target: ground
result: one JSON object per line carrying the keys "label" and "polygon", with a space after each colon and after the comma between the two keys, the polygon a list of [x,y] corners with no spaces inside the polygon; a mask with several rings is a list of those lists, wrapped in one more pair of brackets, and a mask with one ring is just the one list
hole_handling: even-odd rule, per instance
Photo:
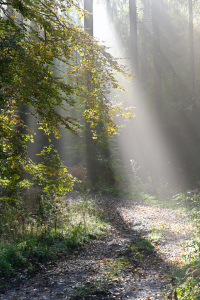
{"label": "ground", "polygon": [[4,300],[45,299],[131,299],[139,300],[174,299],[173,290],[175,283],[172,274],[172,270],[174,266],[182,266],[184,262],[183,254],[185,253],[187,242],[191,239],[197,229],[186,220],[184,213],[180,211],[158,207],[151,205],[138,204],[132,200],[107,197],[102,197],[99,201],[99,205],[103,209],[104,215],[108,222],[107,233],[97,239],[92,240],[83,247],[77,249],[65,258],[55,263],[50,263],[42,267],[38,273],[25,280],[19,285],[8,285],[8,289],[5,293],[0,295],[0,299]]}

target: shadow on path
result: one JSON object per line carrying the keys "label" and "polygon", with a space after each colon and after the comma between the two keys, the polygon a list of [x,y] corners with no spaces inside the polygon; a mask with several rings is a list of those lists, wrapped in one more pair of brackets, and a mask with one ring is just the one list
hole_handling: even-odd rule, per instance
{"label": "shadow on path", "polygon": [[120,212],[121,208],[125,208],[133,207],[134,203],[122,199],[110,197],[95,198],[99,208],[103,211],[103,216],[109,224],[107,234],[96,240],[92,240],[82,248],[78,249],[63,260],[46,266],[37,274],[33,277],[23,282],[19,287],[11,289],[4,294],[0,295],[0,299],[5,300],[23,300],[28,299],[32,300],[49,299],[89,299],[121,299],[150,300],[163,299],[162,294],[163,289],[172,281],[170,274],[170,266],[162,259],[149,242],[145,240],[143,231],[134,230],[134,226],[132,222],[127,223]]}
{"label": "shadow on path", "polygon": [[[107,246],[108,247],[104,254],[113,258],[115,257],[120,258],[128,262],[129,269],[124,277],[126,287],[122,293],[118,295],[119,299],[127,299],[125,298],[134,299],[163,299],[162,293],[165,287],[174,285],[174,280],[170,273],[170,264],[163,260],[163,259],[149,241],[143,237],[147,232],[142,230],[138,231],[133,228],[138,226],[130,220],[129,222],[125,221],[120,210],[123,208],[129,209],[129,208],[133,209],[134,204],[133,200],[129,200],[111,197],[103,197],[98,200],[98,205],[103,211],[107,222],[108,222],[117,230],[118,234]],[[170,294],[170,290],[165,294]]]}

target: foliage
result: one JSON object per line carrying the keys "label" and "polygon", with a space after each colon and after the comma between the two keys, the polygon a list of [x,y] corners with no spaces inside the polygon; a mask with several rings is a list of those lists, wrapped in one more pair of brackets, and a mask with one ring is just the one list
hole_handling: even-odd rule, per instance
{"label": "foliage", "polygon": [[175,273],[177,285],[176,290],[178,299],[199,299],[200,294],[199,293],[199,279],[200,275],[199,264],[199,257],[194,259],[190,259],[190,263],[187,264],[179,270],[176,270]]}
{"label": "foliage", "polygon": [[194,209],[198,210],[200,203],[200,194],[198,190],[194,190],[196,191],[188,191],[184,193],[180,193],[176,195],[173,197],[174,201],[175,201],[181,206],[186,208],[190,208],[193,212],[193,208]]}
{"label": "foliage", "polygon": [[[71,204],[62,198],[49,201],[49,199],[42,199],[38,206],[38,210],[33,214],[28,213],[21,215],[16,218],[19,212],[16,208],[12,210],[12,214],[13,224],[11,221],[11,213],[4,210],[4,217],[1,221],[1,228],[5,231],[1,232],[0,245],[0,276],[12,275],[25,268],[29,271],[33,271],[39,264],[53,259],[57,259],[63,256],[71,250],[82,244],[90,238],[95,238],[104,233],[105,225],[100,219],[101,214],[97,210],[92,200],[87,198],[76,200]],[[11,226],[6,228],[6,222]],[[27,219],[22,219],[22,217]]]}
{"label": "foliage", "polygon": [[155,240],[155,242],[159,240],[163,237],[164,229],[165,228],[160,227],[162,228],[158,227],[153,227],[150,231],[148,235],[148,238],[154,242]]}
{"label": "foliage", "polygon": [[198,282],[192,277],[188,277],[185,282],[181,285],[179,287],[177,290],[177,298],[180,299],[184,300],[193,299],[199,299],[200,294]]}
{"label": "foliage", "polygon": [[[145,171],[143,167],[138,164],[138,162],[131,158],[130,163],[129,171],[125,171],[129,174],[126,174],[126,178],[129,178],[129,184],[128,184],[130,192],[129,192],[133,198],[134,199],[140,202],[151,202],[156,204],[160,204],[162,205],[166,198],[166,202],[170,199],[173,192],[171,189],[169,192],[169,187],[168,183],[164,178],[156,179],[155,177],[151,177],[149,173]],[[171,201],[169,206],[174,202],[172,201]]]}
{"label": "foliage", "polygon": [[141,251],[152,252],[154,248],[154,247],[150,241],[146,240],[140,240],[136,242],[135,242],[133,246],[131,246],[131,249],[135,251]]}
{"label": "foliage", "polygon": [[[56,2],[49,0],[44,2],[39,0],[32,1],[26,0],[10,1],[0,1],[0,23],[1,31],[0,46],[1,50],[0,61],[0,105],[1,109],[0,126],[0,135],[1,139],[0,152],[2,163],[0,168],[1,176],[1,185],[14,191],[16,187],[27,187],[32,185],[34,181],[43,186],[43,192],[54,191],[59,194],[64,190],[71,190],[73,185],[72,177],[68,173],[52,146],[51,133],[58,139],[60,135],[60,126],[63,126],[75,134],[81,130],[81,123],[79,119],[72,117],[71,108],[78,109],[81,105],[83,109],[83,115],[90,124],[94,139],[98,136],[96,129],[99,123],[103,124],[103,133],[112,135],[116,134],[118,129],[113,119],[118,109],[118,114],[128,118],[133,115],[113,100],[105,102],[105,95],[109,94],[111,88],[122,89],[115,78],[116,72],[127,76],[126,72],[111,55],[107,53],[105,47],[99,46],[97,42],[85,32],[75,19],[75,12],[81,18],[87,13],[79,8],[76,1],[71,0],[66,2],[62,0]],[[44,132],[48,145],[40,154],[44,158],[43,162],[37,165],[29,159],[27,149],[27,141],[34,142],[34,131],[23,119],[29,115],[33,115],[37,120],[38,127]],[[22,178],[23,169],[26,173],[26,178]],[[90,89],[86,80],[91,80]],[[22,109],[22,105],[27,108],[27,113]],[[93,76],[89,79],[88,72]]]}
{"label": "foliage", "polygon": [[173,292],[177,294],[177,299],[199,299],[200,294],[199,293],[199,280],[200,276],[199,261],[200,256],[199,251],[200,247],[199,236],[199,193],[196,189],[195,191],[188,191],[184,193],[181,193],[174,195],[170,201],[174,207],[178,208],[187,212],[187,217],[191,222],[197,226],[197,237],[192,239],[188,244],[187,242],[187,247],[184,256],[184,261],[185,261],[184,265],[178,266],[174,268],[174,275],[176,279],[176,287]]}

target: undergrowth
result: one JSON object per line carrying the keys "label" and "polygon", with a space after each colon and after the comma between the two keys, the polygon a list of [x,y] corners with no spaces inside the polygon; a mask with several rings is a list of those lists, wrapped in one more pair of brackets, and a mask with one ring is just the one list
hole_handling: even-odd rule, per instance
{"label": "undergrowth", "polygon": [[[174,267],[172,272],[174,280],[173,286],[169,287],[170,293],[167,292],[168,295],[166,299],[185,300],[196,300],[200,299],[200,194],[199,190],[192,190],[181,193],[176,193],[169,189],[167,182],[155,182],[149,177],[145,183],[140,179],[139,172],[139,168],[135,162],[132,166],[132,191],[133,189],[132,197],[136,203],[141,204],[153,205],[153,206],[177,210],[184,213],[186,219],[194,224],[197,228],[197,233],[195,233],[196,237],[188,244],[184,259],[184,265]],[[162,228],[155,228],[149,233],[148,237],[152,240],[160,239],[162,236]],[[135,248],[136,252],[137,248]]]}
{"label": "undergrowth", "polygon": [[193,299],[197,300],[200,299],[200,194],[197,190],[195,191],[188,191],[185,193],[180,193],[172,198],[177,202],[178,202],[178,206],[182,208],[187,213],[187,217],[198,229],[196,237],[187,245],[188,249],[184,256],[186,264],[181,268],[175,270],[175,275],[177,283],[177,287],[176,289],[177,295],[177,299],[181,299],[186,300]]}
{"label": "undergrowth", "polygon": [[200,299],[200,238],[198,237],[197,237],[193,240],[192,240],[188,246],[188,250],[184,255],[186,264],[179,268],[175,268],[174,273],[174,275],[176,279],[176,286],[177,299],[189,300],[189,299],[193,300],[197,300]]}
{"label": "undergrowth", "polygon": [[186,253],[184,254],[184,258],[185,264],[178,267],[178,266],[173,268],[173,274],[175,281],[172,294],[174,298],[172,299],[180,300],[196,300],[200,299],[200,193],[197,191],[189,191],[185,193],[180,193],[170,198],[166,199],[158,198],[147,194],[143,194],[144,203],[146,203],[161,207],[179,210],[184,212],[186,216],[185,217],[188,221],[192,222],[197,228],[197,233],[195,238],[188,243]]}
{"label": "undergrowth", "polygon": [[[25,207],[15,204],[10,205],[4,201],[1,201],[1,207],[0,240],[0,287],[3,288],[2,283],[7,276],[25,276],[29,273],[34,271],[43,263],[65,257],[68,252],[83,244],[91,238],[95,238],[105,232],[106,225],[101,219],[101,212],[97,210],[93,201],[87,196],[69,200],[65,197],[54,199],[42,196],[38,205],[37,210],[28,213]],[[4,207],[9,209],[3,209]]]}

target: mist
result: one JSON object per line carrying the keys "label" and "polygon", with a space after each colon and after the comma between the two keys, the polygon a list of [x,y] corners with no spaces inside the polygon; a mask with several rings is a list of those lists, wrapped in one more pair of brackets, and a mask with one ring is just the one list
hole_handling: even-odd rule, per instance
{"label": "mist", "polygon": [[[91,10],[88,19],[81,20],[77,17],[75,9],[71,12],[75,21],[80,24],[93,35],[98,42],[106,47],[107,51],[120,60],[120,64],[125,65],[132,76],[128,82],[122,76],[116,75],[117,80],[126,88],[124,92],[111,90],[109,95],[104,95],[108,101],[114,98],[125,106],[133,107],[134,117],[124,124],[120,117],[115,119],[120,128],[118,136],[111,139],[107,137],[102,148],[102,141],[87,141],[87,129],[82,116],[81,108],[71,108],[70,113],[81,120],[83,128],[77,136],[63,129],[61,130],[62,138],[57,140],[52,138],[61,158],[69,168],[76,166],[86,166],[90,175],[91,186],[109,182],[112,186],[120,183],[120,188],[129,184],[129,188],[135,190],[134,179],[136,175],[138,181],[149,188],[148,192],[157,193],[158,187],[165,190],[171,194],[185,190],[198,188],[199,184],[200,161],[199,152],[200,141],[199,100],[200,61],[199,54],[199,16],[197,3],[192,7],[188,5],[188,1],[166,1],[162,0],[124,1],[111,0],[107,1],[83,1],[81,6]],[[45,142],[41,134],[37,133],[36,142],[30,151],[36,154]],[[57,73],[65,67],[58,64],[53,72]],[[92,155],[88,154],[92,148]]]}
{"label": "mist", "polygon": [[[174,190],[178,191],[198,187],[200,166],[199,161],[199,147],[200,143],[199,126],[199,63],[198,9],[188,6],[188,0],[178,3],[166,1],[147,1],[132,1],[136,9],[136,28],[132,29],[134,16],[131,12],[130,1],[108,1],[107,4],[95,0],[94,9],[94,35],[106,45],[112,55],[123,59],[122,61],[134,76],[129,83],[123,82],[127,91],[118,95],[123,102],[134,107],[135,118],[129,121],[118,137],[118,145],[121,158],[128,169],[137,168],[138,175],[143,182],[147,182],[150,177],[152,182],[159,182]],[[131,34],[135,34],[137,44],[131,49]],[[137,51],[137,55],[131,50]]]}

